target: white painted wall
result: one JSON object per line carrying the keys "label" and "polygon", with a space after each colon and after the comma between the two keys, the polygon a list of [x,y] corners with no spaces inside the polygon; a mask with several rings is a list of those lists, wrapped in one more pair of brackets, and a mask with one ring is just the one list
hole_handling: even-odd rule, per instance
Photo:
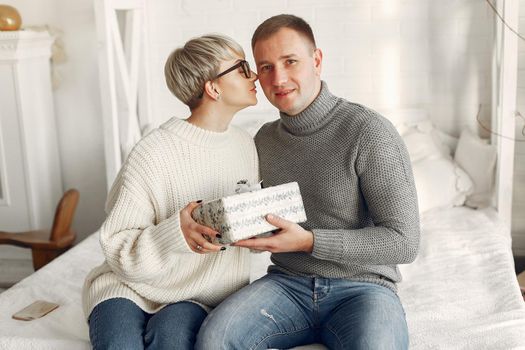
{"label": "white painted wall", "polygon": [[[186,107],[171,96],[164,83],[163,66],[169,52],[193,36],[210,32],[221,32],[238,40],[244,46],[249,61],[253,63],[250,47],[251,33],[261,21],[274,14],[291,13],[304,17],[312,25],[324,57],[323,77],[333,92],[350,100],[376,108],[413,107],[427,108],[431,117],[440,128],[457,136],[464,125],[476,129],[475,115],[479,104],[483,104],[482,113],[485,120],[490,112],[490,63],[493,15],[483,0],[299,0],[157,0],[148,2],[153,92],[153,110],[157,124],[173,116],[185,117],[187,113]],[[91,0],[3,0],[19,9],[26,25],[47,24],[60,28],[64,33],[63,38],[68,61],[56,67],[62,75],[62,82],[54,94],[65,187],[77,187],[82,195],[75,226],[82,237],[95,230],[104,219],[103,208],[105,189],[101,111],[99,99],[94,18]],[[270,119],[278,115],[260,92],[260,104],[242,115],[266,113]]]}

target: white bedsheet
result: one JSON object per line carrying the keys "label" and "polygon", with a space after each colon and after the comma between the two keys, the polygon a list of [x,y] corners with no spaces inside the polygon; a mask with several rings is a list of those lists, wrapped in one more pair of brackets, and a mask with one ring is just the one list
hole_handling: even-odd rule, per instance
{"label": "white bedsheet", "polygon": [[[399,293],[406,310],[410,334],[411,349],[525,349],[525,304],[520,294],[514,271],[510,238],[492,210],[475,211],[464,207],[429,212],[422,219],[422,241],[420,253],[415,263],[401,267],[404,280],[399,286]],[[0,349],[89,349],[88,328],[82,313],[80,294],[85,275],[103,260],[96,233],[54,261],[0,295]],[[42,318],[28,322],[10,319],[12,314],[37,299],[42,299],[58,303],[61,307]],[[259,266],[253,269],[253,275],[260,275],[265,270]],[[265,255],[255,255],[257,261],[266,260]]]}
{"label": "white bedsheet", "polygon": [[493,210],[486,209],[478,211],[462,207],[433,211],[423,215],[421,245],[419,254],[414,264],[400,266],[404,281],[399,286],[399,294],[406,311],[412,349],[525,349],[525,303],[521,296],[514,270],[514,264],[511,249],[511,239]]}

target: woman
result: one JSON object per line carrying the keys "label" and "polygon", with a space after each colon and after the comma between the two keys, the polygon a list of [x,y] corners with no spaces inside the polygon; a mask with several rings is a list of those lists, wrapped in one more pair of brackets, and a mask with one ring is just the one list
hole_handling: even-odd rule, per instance
{"label": "woman", "polygon": [[201,200],[211,200],[234,193],[236,183],[243,178],[255,183],[258,179],[258,158],[252,138],[246,132],[229,124],[236,112],[257,103],[255,86],[256,74],[250,70],[241,47],[231,39],[220,35],[207,35],[189,41],[170,55],[164,68],[167,84],[172,93],[189,107],[191,114],[186,120],[172,118],[143,138],[133,149],[118,175],[109,194],[106,209],[108,215],[100,230],[100,242],[106,259],[104,263],[90,273],[84,285],[83,302],[90,329],[90,338],[94,349],[116,348],[121,349],[192,349],[197,332],[208,311],[249,282],[249,251],[241,248],[220,246],[209,242],[219,234],[208,227],[197,224],[191,217],[191,213]]}

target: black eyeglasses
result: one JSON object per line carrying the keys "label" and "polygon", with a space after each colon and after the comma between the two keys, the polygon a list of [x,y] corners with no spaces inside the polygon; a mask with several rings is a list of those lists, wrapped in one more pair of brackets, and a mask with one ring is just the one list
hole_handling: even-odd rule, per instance
{"label": "black eyeglasses", "polygon": [[226,74],[239,68],[241,68],[244,74],[247,79],[251,78],[251,70],[249,64],[246,60],[241,60],[241,61],[223,72],[217,75],[215,78],[216,79]]}

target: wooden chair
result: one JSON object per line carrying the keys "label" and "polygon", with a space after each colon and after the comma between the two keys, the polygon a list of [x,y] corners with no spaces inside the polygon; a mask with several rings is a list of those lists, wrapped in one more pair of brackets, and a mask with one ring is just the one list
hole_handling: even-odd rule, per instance
{"label": "wooden chair", "polygon": [[71,247],[76,237],[75,233],[71,228],[72,223],[79,198],[79,192],[75,189],[70,189],[64,193],[56,208],[55,215],[51,231],[47,230],[38,230],[18,233],[0,232],[0,244],[5,244],[28,248],[31,248],[32,252],[33,267],[36,271],[64,252]]}

